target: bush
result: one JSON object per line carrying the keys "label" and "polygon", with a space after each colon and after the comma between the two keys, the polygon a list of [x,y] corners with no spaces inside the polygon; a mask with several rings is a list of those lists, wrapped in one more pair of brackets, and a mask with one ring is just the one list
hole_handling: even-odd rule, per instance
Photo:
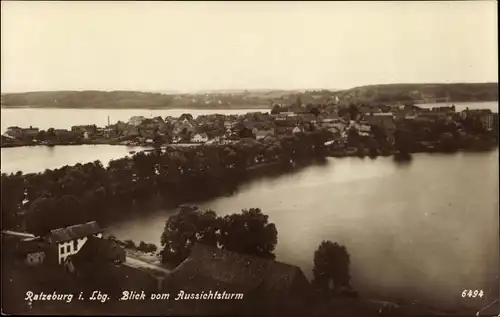
{"label": "bush", "polygon": [[124,243],[125,241],[125,245],[128,249],[129,248],[135,249],[136,247],[135,243],[131,240],[125,240]]}
{"label": "bush", "polygon": [[146,243],[143,241],[142,240],[137,248],[137,250],[148,253],[155,252],[157,251],[157,246],[154,244]]}

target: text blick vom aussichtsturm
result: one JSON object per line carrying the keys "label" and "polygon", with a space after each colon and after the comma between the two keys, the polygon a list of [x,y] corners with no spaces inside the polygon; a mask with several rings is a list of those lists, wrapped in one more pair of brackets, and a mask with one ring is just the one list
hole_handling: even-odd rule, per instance
{"label": "text blick vom aussichtsturm", "polygon": [[[243,293],[233,293],[214,291],[194,293],[187,293],[182,290],[175,295],[174,300],[239,300],[243,299]],[[55,291],[50,293],[43,293],[45,292],[36,293],[28,291],[25,298],[26,301],[64,301],[68,303],[72,302],[75,295],[71,293],[59,293]],[[170,293],[151,293],[147,294],[143,291],[138,292],[136,291],[123,291],[122,295],[119,299],[120,301],[137,300],[168,300],[172,297]],[[100,291],[93,291],[90,297],[86,297],[82,291],[75,297],[79,300],[83,300],[87,299],[104,303],[111,299],[109,295]]]}

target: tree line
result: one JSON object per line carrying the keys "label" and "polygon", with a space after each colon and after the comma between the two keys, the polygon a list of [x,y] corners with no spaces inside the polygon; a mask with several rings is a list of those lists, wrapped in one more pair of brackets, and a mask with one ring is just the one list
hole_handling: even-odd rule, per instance
{"label": "tree line", "polygon": [[154,201],[170,207],[189,202],[211,198],[235,190],[239,184],[249,178],[253,170],[270,165],[272,170],[285,171],[295,164],[305,163],[313,159],[324,155],[324,143],[330,135],[324,130],[311,132],[267,140],[261,142],[251,139],[245,139],[233,144],[192,147],[172,147],[146,152],[139,152],[132,156],[111,161],[105,168],[100,161],[63,167],[34,174],[2,174],[2,219],[4,228],[19,228],[25,225],[28,232],[43,234],[52,229],[92,220],[109,221],[132,210],[145,213],[144,204]]}

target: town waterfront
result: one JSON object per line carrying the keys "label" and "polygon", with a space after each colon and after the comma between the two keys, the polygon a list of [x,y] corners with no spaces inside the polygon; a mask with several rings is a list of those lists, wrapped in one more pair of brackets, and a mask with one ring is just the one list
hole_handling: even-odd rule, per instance
{"label": "town waterfront", "polygon": [[[1,125],[2,134],[6,131],[9,126],[19,126],[24,128],[31,126],[46,130],[50,128],[61,129],[68,129],[75,125],[95,124],[99,127],[103,127],[107,125],[107,118],[109,115],[111,124],[115,123],[120,120],[126,122],[133,116],[142,116],[149,118],[159,116],[165,117],[167,116],[178,117],[184,113],[189,113],[195,117],[200,115],[219,114],[229,115],[236,114],[244,114],[250,112],[269,112],[271,109],[262,107],[264,109],[165,109],[161,110],[157,109],[78,109],[38,108],[2,108]],[[494,112],[498,112],[498,102],[469,102],[467,103],[454,103],[456,107],[456,111],[462,111],[468,107],[471,109],[489,109]],[[418,106],[427,108],[446,105],[444,104],[424,104]]]}
{"label": "town waterfront", "polygon": [[236,115],[259,111],[268,113],[271,109],[160,109],[93,109],[78,109],[38,108],[1,108],[1,126],[2,134],[6,131],[9,126],[14,126],[27,127],[31,126],[46,130],[50,128],[61,129],[70,129],[71,126],[80,125],[94,124],[100,127],[105,127],[109,116],[111,124],[121,121],[127,122],[132,116],[142,116],[149,118],[160,116],[164,118],[167,116],[179,117],[184,113],[189,113],[194,117],[213,114]]}

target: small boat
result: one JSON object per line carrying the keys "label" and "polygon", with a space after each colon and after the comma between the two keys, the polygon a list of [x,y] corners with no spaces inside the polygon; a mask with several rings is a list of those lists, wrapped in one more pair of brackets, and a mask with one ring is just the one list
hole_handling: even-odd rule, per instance
{"label": "small boat", "polygon": [[137,152],[135,151],[129,151],[129,154],[135,154]]}

